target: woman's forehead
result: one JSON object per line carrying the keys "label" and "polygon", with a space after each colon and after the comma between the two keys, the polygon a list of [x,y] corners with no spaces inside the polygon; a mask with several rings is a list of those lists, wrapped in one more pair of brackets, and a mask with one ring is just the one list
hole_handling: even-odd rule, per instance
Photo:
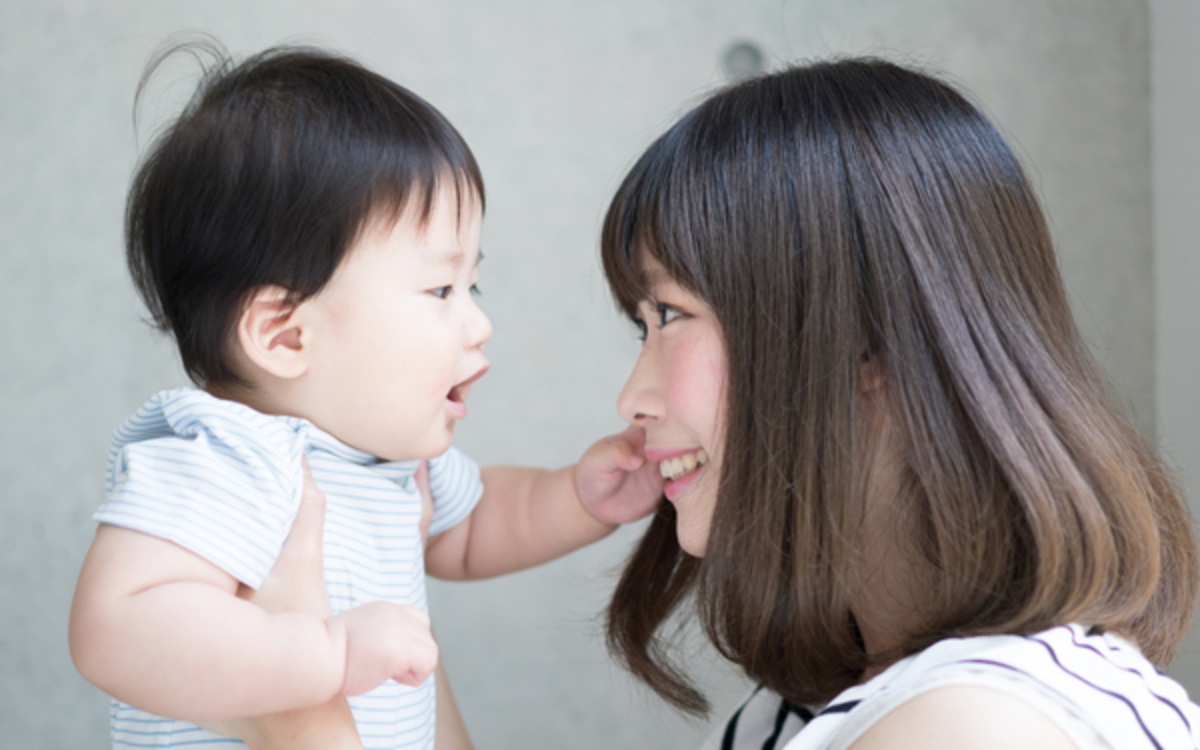
{"label": "woman's forehead", "polygon": [[643,246],[635,251],[634,266],[640,276],[643,283],[648,288],[663,284],[674,280],[660,261]]}

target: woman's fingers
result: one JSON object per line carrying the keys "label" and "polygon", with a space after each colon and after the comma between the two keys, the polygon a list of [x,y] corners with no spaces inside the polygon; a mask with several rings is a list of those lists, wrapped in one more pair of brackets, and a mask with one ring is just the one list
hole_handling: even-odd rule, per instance
{"label": "woman's fingers", "polygon": [[423,548],[427,541],[428,533],[432,520],[434,508],[430,489],[428,471],[428,462],[422,460],[414,477],[421,500],[422,511],[419,528]]}
{"label": "woman's fingers", "polygon": [[285,543],[274,565],[261,587],[256,591],[243,588],[239,595],[269,612],[300,611],[327,617],[331,612],[324,576],[323,539],[326,499],[313,478],[306,458],[303,462],[303,490],[300,505]]}

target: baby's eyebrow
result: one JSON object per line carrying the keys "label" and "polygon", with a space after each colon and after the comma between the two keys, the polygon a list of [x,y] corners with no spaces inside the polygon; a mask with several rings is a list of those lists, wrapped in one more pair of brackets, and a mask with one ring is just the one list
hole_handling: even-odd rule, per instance
{"label": "baby's eyebrow", "polygon": [[[438,253],[433,257],[434,262],[447,265],[452,265],[456,266],[462,263],[467,254],[462,249],[451,249],[442,253]],[[484,256],[481,249],[477,255],[474,265],[474,267],[478,267]]]}

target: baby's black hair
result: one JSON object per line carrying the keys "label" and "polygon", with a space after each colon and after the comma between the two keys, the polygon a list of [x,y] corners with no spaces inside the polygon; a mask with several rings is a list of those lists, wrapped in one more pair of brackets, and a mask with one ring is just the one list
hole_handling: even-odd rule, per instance
{"label": "baby's black hair", "polygon": [[424,223],[441,186],[454,187],[461,211],[464,198],[485,200],[480,170],[465,141],[441,113],[410,91],[344,57],[307,47],[275,47],[236,64],[217,44],[193,42],[168,48],[149,65],[141,87],[164,59],[185,52],[214,59],[184,112],[155,142],[134,176],[126,207],[126,253],[131,275],[158,329],[174,334],[187,375],[198,384],[245,384],[229,359],[229,336],[251,293],[268,284],[288,289],[295,304],[321,291],[367,223],[379,218],[397,219],[407,210]]}

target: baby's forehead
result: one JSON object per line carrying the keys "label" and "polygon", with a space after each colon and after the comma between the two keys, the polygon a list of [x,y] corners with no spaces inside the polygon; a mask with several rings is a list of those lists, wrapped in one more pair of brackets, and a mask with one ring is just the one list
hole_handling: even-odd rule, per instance
{"label": "baby's forehead", "polygon": [[477,266],[482,257],[479,247],[481,213],[477,202],[459,201],[455,195],[442,193],[426,204],[417,196],[412,196],[407,206],[399,210],[386,205],[370,213],[359,235],[351,246],[349,256],[368,248],[389,248],[424,266],[443,266],[448,267]]}
{"label": "baby's forehead", "polygon": [[459,245],[450,245],[442,243],[426,243],[413,251],[419,252],[423,261],[435,265],[459,267],[465,265],[478,266],[483,258],[483,251],[477,247],[469,248]]}

